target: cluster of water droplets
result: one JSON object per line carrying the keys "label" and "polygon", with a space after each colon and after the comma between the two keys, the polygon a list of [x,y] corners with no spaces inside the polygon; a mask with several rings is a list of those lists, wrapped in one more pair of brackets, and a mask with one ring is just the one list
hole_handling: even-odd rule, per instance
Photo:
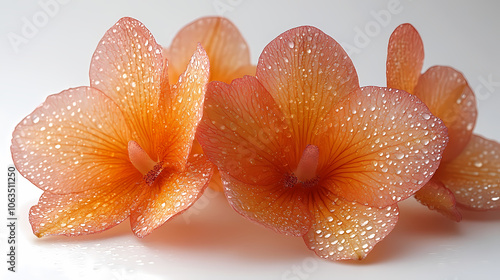
{"label": "cluster of water droplets", "polygon": [[337,199],[329,201],[330,205],[325,205],[329,209],[322,209],[319,205],[315,215],[315,222],[312,226],[310,231],[303,237],[310,248],[316,252],[320,257],[337,260],[344,259],[363,259],[373,248],[373,246],[386,236],[396,224],[398,217],[398,209],[394,206],[389,206],[382,209],[368,207],[352,202],[348,202]]}

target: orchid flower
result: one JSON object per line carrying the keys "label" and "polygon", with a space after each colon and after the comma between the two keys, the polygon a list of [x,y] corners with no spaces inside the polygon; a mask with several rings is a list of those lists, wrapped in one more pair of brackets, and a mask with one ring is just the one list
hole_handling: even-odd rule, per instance
{"label": "orchid flower", "polygon": [[[221,17],[203,17],[187,25],[180,30],[174,38],[170,47],[164,49],[169,63],[168,73],[171,83],[177,80],[180,74],[189,60],[198,43],[200,43],[206,51],[210,61],[210,74],[209,81],[219,81],[230,83],[233,79],[241,77],[245,75],[255,75],[256,66],[251,64],[249,48],[245,40],[235,25],[228,19]],[[215,168],[214,174],[209,185],[214,190],[222,191],[222,183],[218,172]],[[193,144],[192,154],[199,154],[203,152],[197,140]]]}
{"label": "orchid flower", "polygon": [[415,97],[403,91],[374,87],[360,88],[356,71],[347,54],[335,40],[314,27],[304,26],[284,32],[266,46],[258,61],[256,75],[235,79],[230,85],[217,81],[209,83],[205,103],[204,116],[198,128],[198,139],[206,155],[219,168],[228,200],[235,210],[245,217],[283,234],[302,237],[309,248],[321,257],[333,260],[350,259],[363,259],[394,227],[398,219],[398,202],[412,195],[428,181],[438,166],[447,141],[446,128],[438,118],[434,117],[423,103]]}
{"label": "orchid flower", "polygon": [[388,50],[387,65],[387,86],[393,88],[404,90],[415,95],[423,101],[434,115],[442,119],[448,129],[449,141],[443,155],[443,160],[435,175],[415,196],[421,203],[435,210],[456,221],[461,221],[461,215],[456,206],[476,210],[500,209],[500,144],[472,133],[477,117],[477,112],[475,96],[462,73],[450,67],[442,66],[433,66],[421,75],[424,57],[424,50],[421,38],[415,28],[409,24],[403,24],[395,29],[390,38]]}
{"label": "orchid flower", "polygon": [[111,228],[129,217],[133,232],[139,237],[144,237],[173,216],[185,210],[200,196],[210,180],[212,164],[203,155],[189,156],[196,130],[201,117],[209,71],[208,57],[202,47],[198,46],[178,82],[170,86],[161,47],[142,23],[130,18],[121,18],[102,38],[92,58],[90,69],[90,87],[76,87],[48,97],[46,101],[20,122],[13,133],[11,150],[14,162],[20,173],[44,192],[39,201],[30,211],[30,221],[34,234],[39,237],[49,235],[63,235],[72,236],[98,232]]}

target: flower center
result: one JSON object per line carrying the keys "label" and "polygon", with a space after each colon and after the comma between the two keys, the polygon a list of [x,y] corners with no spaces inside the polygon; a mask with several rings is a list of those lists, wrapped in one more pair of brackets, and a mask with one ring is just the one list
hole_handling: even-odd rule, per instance
{"label": "flower center", "polygon": [[318,166],[319,158],[319,150],[317,146],[313,145],[307,145],[303,152],[300,160],[296,170],[294,173],[299,182],[307,182],[317,178],[316,171]]}
{"label": "flower center", "polygon": [[148,185],[152,185],[155,179],[156,179],[163,169],[163,165],[162,162],[156,163],[158,162],[153,161],[137,142],[131,140],[128,144],[128,152],[130,161],[139,172],[144,175],[144,179]]}

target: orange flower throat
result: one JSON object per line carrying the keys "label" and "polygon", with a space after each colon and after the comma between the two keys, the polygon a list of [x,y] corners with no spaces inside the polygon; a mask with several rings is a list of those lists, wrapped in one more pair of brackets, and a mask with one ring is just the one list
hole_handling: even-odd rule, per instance
{"label": "orange flower throat", "polygon": [[309,144],[306,147],[303,152],[297,168],[293,174],[288,175],[284,182],[287,187],[293,187],[295,184],[300,183],[304,186],[309,187],[313,186],[317,183],[319,178],[316,174],[317,169],[319,160],[319,149],[317,146]]}
{"label": "orange flower throat", "polygon": [[163,165],[162,162],[157,162],[153,161],[137,142],[131,140],[128,144],[128,149],[129,159],[136,169],[144,175],[144,180],[150,187],[159,175],[163,169]]}

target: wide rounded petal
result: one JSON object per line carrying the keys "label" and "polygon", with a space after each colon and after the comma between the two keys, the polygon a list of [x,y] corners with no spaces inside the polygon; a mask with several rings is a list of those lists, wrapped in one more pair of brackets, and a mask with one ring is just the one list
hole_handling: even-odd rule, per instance
{"label": "wide rounded petal", "polygon": [[262,185],[246,184],[222,173],[221,173],[223,181],[225,184],[225,194],[231,206],[241,215],[251,220],[275,231],[284,234],[295,236],[303,236],[309,229],[311,225],[311,216],[304,198],[305,190],[299,187],[287,188],[284,184],[285,178],[269,185]]}
{"label": "wide rounded petal", "polygon": [[460,154],[469,141],[476,122],[477,114],[477,107],[474,93],[461,73],[452,68],[444,66],[435,66],[430,68],[420,77],[413,93],[425,103],[433,114],[441,119],[448,128],[449,142],[443,156],[443,162],[449,161]]}
{"label": "wide rounded petal", "polygon": [[243,78],[234,80],[230,85],[220,82],[211,82],[208,89],[203,120],[199,125],[197,138],[205,153],[218,168],[220,172],[224,172],[244,183],[250,184],[267,185],[280,180],[284,174],[291,172],[287,154],[293,147],[291,138],[283,116],[272,98],[255,77],[247,76]]}
{"label": "wide rounded petal", "polygon": [[455,197],[451,191],[443,185],[444,184],[436,179],[431,179],[425,186],[415,193],[415,198],[422,204],[426,206],[431,210],[435,210],[452,220],[459,222],[462,218],[461,214],[457,208]]}
{"label": "wide rounded petal", "polygon": [[210,81],[220,81],[229,83],[234,79],[249,74],[255,75],[251,68],[250,53],[247,43],[235,25],[227,19],[222,17],[203,17],[187,25],[180,30],[174,38],[170,47],[167,52],[169,63],[169,75],[171,83],[175,83],[187,64],[198,43],[200,43],[206,51],[211,62],[211,66]]}
{"label": "wide rounded petal", "polygon": [[33,206],[30,211],[30,221],[34,234],[39,237],[50,235],[59,235],[74,236],[100,232],[110,228],[118,224],[128,217],[130,213],[130,207],[143,189],[137,188],[136,181],[125,178],[114,180],[113,184],[105,188],[94,189],[76,193],[64,194],[56,194],[45,192],[41,197],[37,205]]}
{"label": "wide rounded petal", "polygon": [[116,177],[133,177],[140,180],[142,175],[133,167],[128,158],[127,145],[132,136],[125,117],[114,102],[98,90],[87,87],[80,87],[49,96],[44,103],[19,123],[13,133],[11,150],[14,162],[19,172],[34,184],[43,190],[59,194],[77,192],[104,186]]}
{"label": "wide rounded petal", "polygon": [[381,207],[391,205],[410,196],[427,182],[438,168],[444,148],[447,142],[446,128],[438,118],[432,115],[425,105],[416,97],[405,92],[392,89],[373,87],[364,87],[361,92],[351,94],[344,99],[324,123],[324,127],[317,131],[320,159],[317,173],[321,180],[327,181],[332,193],[341,198],[367,205]]}
{"label": "wide rounded petal", "polygon": [[414,88],[416,85],[422,69],[424,58],[424,49],[422,40],[416,29],[410,24],[406,23],[398,26],[391,35],[388,46],[388,52],[386,65],[387,87],[403,90],[410,93],[414,93]]}
{"label": "wide rounded petal", "polygon": [[476,210],[500,209],[500,144],[495,141],[489,140],[477,135],[473,135],[470,141],[461,154],[453,160],[442,164],[435,176],[443,182],[446,187],[452,191],[458,204],[463,207]]}
{"label": "wide rounded petal", "polygon": [[131,225],[134,232],[138,237],[144,237],[160,226],[172,217],[186,210],[202,195],[204,190],[207,186],[212,174],[212,170],[213,166],[204,155],[195,155],[188,160],[185,171],[160,175],[152,186],[148,187],[141,185],[146,188],[138,198],[138,202],[134,208],[131,215]]}
{"label": "wide rounded petal", "polygon": [[91,87],[98,88],[118,104],[137,136],[137,142],[151,157],[155,158],[153,144],[153,120],[158,104],[162,74],[164,70],[162,52],[162,47],[157,44],[153,36],[141,22],[131,18],[122,18],[111,28],[105,34],[99,43],[91,61],[90,72]]}
{"label": "wide rounded petal", "polygon": [[256,76],[273,97],[286,118],[294,138],[298,141],[295,153],[300,155],[305,146],[311,143],[312,132],[318,126],[342,97],[352,92],[359,90],[359,83],[356,71],[348,55],[337,42],[317,28],[305,26],[289,30],[280,35],[266,46],[259,59]]}
{"label": "wide rounded petal", "polygon": [[380,209],[366,206],[353,202],[348,202],[338,198],[328,191],[324,190],[323,192],[318,192],[312,204],[313,224],[311,228],[303,238],[309,248],[315,252],[320,257],[332,260],[345,260],[350,259],[359,260],[365,258],[375,245],[391,232],[397,222],[399,213],[397,205],[388,206]]}
{"label": "wide rounded petal", "polygon": [[197,128],[202,118],[205,95],[207,88],[210,67],[208,57],[204,49],[199,44],[189,62],[185,71],[179,79],[178,83],[172,86],[170,95],[162,94],[159,101],[158,111],[154,113],[154,126],[152,131],[155,139],[155,151],[161,161],[175,164],[178,168],[182,169],[188,159],[196,133]]}

